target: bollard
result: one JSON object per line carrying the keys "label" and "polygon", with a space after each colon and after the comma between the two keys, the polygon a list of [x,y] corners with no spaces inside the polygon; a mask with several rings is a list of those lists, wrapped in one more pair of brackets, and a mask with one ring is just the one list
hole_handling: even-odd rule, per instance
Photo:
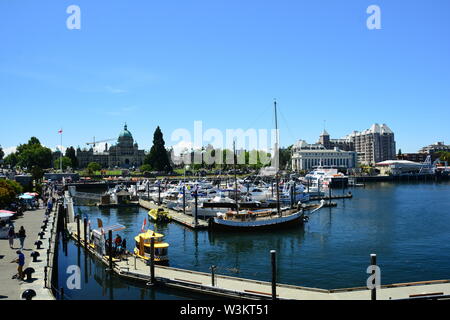
{"label": "bollard", "polygon": [[[371,300],[375,301],[376,299],[376,288],[374,285],[374,287],[371,291]],[[372,266],[376,266],[376,254],[372,254],[370,255],[371,259],[371,264]],[[371,272],[373,273],[371,274],[375,274],[375,270]]]}
{"label": "bollard", "polygon": [[42,232],[38,233],[39,237],[41,240],[45,238],[44,237],[45,233],[41,231]]}
{"label": "bollard", "polygon": [[46,265],[44,268],[44,288],[47,288],[47,272],[48,268]]}
{"label": "bollard", "polygon": [[137,258],[135,254],[134,259],[134,269],[137,270],[136,264],[136,260]]}
{"label": "bollard", "polygon": [[37,249],[38,250],[42,249],[41,246],[43,244],[42,241],[39,240],[34,243],[36,245]]}
{"label": "bollard", "polygon": [[38,262],[37,258],[40,256],[39,252],[35,251],[33,252],[32,252],[30,256],[33,258],[32,262]]}
{"label": "bollard", "polygon": [[154,240],[153,236],[150,240],[150,249],[151,254],[150,265],[151,277],[150,281],[152,285],[155,283],[155,274],[154,265],[155,267],[154,260],[155,256],[154,251]]}
{"label": "bollard", "polygon": [[26,279],[24,280],[28,281],[32,280],[31,276],[33,275],[31,274],[35,273],[35,270],[33,268],[29,267],[27,268],[22,272],[26,275]]}
{"label": "bollard", "polygon": [[79,216],[76,217],[77,223],[77,236],[78,246],[80,246],[80,220]]}
{"label": "bollard", "polygon": [[270,252],[271,256],[272,272],[272,300],[276,300],[276,261],[276,252],[275,250],[271,250]]}
{"label": "bollard", "polygon": [[212,285],[214,288],[215,284],[215,271],[217,267],[218,266],[213,265],[209,268],[211,269],[211,275]]}
{"label": "bollard", "polygon": [[84,218],[84,243],[86,251],[88,248],[88,244],[87,240],[88,242],[87,235],[87,220],[88,219]]}
{"label": "bollard", "polygon": [[112,252],[112,230],[110,230],[108,231],[109,245],[109,267],[111,271],[113,271],[113,267]]}
{"label": "bollard", "polygon": [[34,290],[30,289],[27,290],[23,292],[21,298],[27,300],[31,300],[36,296],[36,292]]}

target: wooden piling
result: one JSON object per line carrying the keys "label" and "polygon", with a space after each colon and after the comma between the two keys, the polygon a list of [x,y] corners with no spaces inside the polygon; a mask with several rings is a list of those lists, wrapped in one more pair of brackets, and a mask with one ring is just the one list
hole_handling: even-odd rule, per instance
{"label": "wooden piling", "polygon": [[83,221],[84,223],[84,246],[86,250],[88,249],[88,245],[87,232],[87,220],[85,217]]}
{"label": "wooden piling", "polygon": [[[376,280],[374,284],[375,285],[371,291],[371,300],[375,301],[376,299]],[[376,266],[376,254],[372,254],[370,255],[371,259],[371,264],[372,266]],[[373,276],[375,274],[375,270],[373,270],[372,273]]]}
{"label": "wooden piling", "polygon": [[80,246],[80,218],[78,214],[76,218],[77,222],[77,236],[78,246]]}
{"label": "wooden piling", "polygon": [[276,272],[277,274],[276,267],[276,252],[275,250],[271,250],[270,252],[271,256],[272,274],[272,300],[276,300]]}
{"label": "wooden piling", "polygon": [[112,255],[113,251],[112,246],[112,230],[109,230],[108,233],[109,242],[108,247],[109,247],[109,251],[108,256],[109,254],[109,267],[112,272],[113,270],[113,259]]}
{"label": "wooden piling", "polygon": [[150,283],[153,285],[155,282],[155,264],[154,257],[155,259],[155,254],[154,249],[155,251],[154,244],[154,240],[156,240],[152,237],[150,240],[150,250],[151,255],[150,258]]}

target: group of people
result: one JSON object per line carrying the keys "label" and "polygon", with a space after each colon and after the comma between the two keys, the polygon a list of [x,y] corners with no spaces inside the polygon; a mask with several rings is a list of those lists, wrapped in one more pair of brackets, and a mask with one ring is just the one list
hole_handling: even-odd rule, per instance
{"label": "group of people", "polygon": [[[126,252],[126,245],[127,247],[126,239],[122,239],[120,235],[117,235],[114,241],[112,249],[113,249],[112,256],[115,257],[121,258]],[[109,240],[107,240],[106,243],[106,252],[108,252],[109,248]]]}

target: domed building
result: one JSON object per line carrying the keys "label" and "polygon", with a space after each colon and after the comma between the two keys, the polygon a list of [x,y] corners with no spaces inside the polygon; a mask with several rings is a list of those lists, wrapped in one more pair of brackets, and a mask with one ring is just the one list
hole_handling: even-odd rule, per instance
{"label": "domed building", "polygon": [[117,144],[110,147],[106,144],[104,152],[95,152],[92,147],[88,150],[83,150],[77,149],[77,159],[81,168],[87,167],[90,162],[97,162],[104,168],[116,168],[114,167],[123,168],[140,167],[144,162],[145,154],[145,150],[139,150],[137,142],[135,143],[132,135],[125,124],[123,131],[119,135],[117,142]]}

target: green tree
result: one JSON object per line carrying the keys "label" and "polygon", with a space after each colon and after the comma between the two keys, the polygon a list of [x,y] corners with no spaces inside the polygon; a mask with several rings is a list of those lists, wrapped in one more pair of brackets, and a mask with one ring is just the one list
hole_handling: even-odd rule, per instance
{"label": "green tree", "polygon": [[148,164],[145,164],[141,166],[140,169],[141,172],[150,172],[152,171],[152,167]]}
{"label": "green tree", "polygon": [[68,148],[67,148],[65,153],[65,157],[70,158],[71,162],[71,163],[70,167],[74,168],[78,168],[78,160],[76,156],[76,152],[74,148],[72,146]]}
{"label": "green tree", "polygon": [[95,172],[101,170],[101,165],[95,162],[90,162],[92,163],[89,163],[87,167],[88,173],[92,175]]}
{"label": "green tree", "polygon": [[55,159],[54,164],[54,168],[56,169],[60,169],[61,165],[61,161],[62,163],[62,169],[65,170],[69,167],[73,168],[72,164],[72,160],[68,157],[62,157],[60,161],[60,159]]}
{"label": "green tree", "polygon": [[12,153],[5,157],[4,162],[5,164],[11,166],[9,167],[14,167],[16,166],[18,162],[18,158],[16,153]]}
{"label": "green tree", "polygon": [[170,164],[169,155],[165,147],[165,143],[163,137],[160,127],[158,126],[154,133],[153,141],[153,145],[151,149],[149,154],[145,158],[144,164],[148,164],[157,171],[161,171],[168,172],[172,171],[172,168]]}
{"label": "green tree", "polygon": [[0,160],[2,160],[4,156],[4,152],[1,146],[0,147]]}
{"label": "green tree", "polygon": [[39,140],[35,137],[32,137],[27,144],[23,144],[17,147],[16,155],[17,157],[17,163],[20,167],[25,168],[31,169],[33,166],[37,166],[43,169],[52,167],[52,151],[48,148],[41,145]]}
{"label": "green tree", "polygon": [[13,202],[17,196],[23,192],[23,190],[22,186],[18,183],[14,181],[10,180],[0,180],[0,208],[7,206]]}

